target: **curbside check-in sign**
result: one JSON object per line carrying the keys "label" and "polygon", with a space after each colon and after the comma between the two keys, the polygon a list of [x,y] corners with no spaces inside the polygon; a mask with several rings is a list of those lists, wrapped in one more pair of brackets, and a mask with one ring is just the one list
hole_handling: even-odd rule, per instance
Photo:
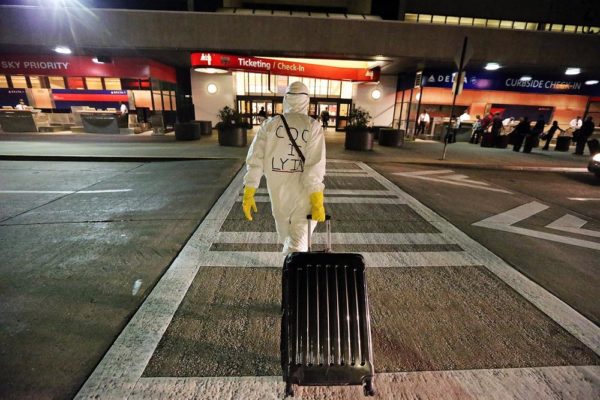
{"label": "curbside check-in sign", "polygon": [[240,56],[215,53],[191,53],[191,62],[192,68],[205,67],[220,68],[234,70],[250,71],[275,74],[280,75],[309,77],[326,79],[360,81],[364,81],[368,82],[379,81],[380,73],[380,68],[352,68],[336,67],[286,60]]}
{"label": "curbside check-in sign", "polygon": [[[524,81],[520,79],[522,74],[516,76],[498,73],[491,73],[467,71],[464,80],[464,89],[477,90],[492,90],[513,91],[535,93],[570,94],[579,95],[593,95],[600,94],[600,89],[599,85],[585,85],[583,81],[579,80],[569,80],[562,77],[540,76],[532,75],[532,79],[528,81]],[[452,87],[453,79],[453,73],[450,71],[423,71],[423,86],[428,87]]]}

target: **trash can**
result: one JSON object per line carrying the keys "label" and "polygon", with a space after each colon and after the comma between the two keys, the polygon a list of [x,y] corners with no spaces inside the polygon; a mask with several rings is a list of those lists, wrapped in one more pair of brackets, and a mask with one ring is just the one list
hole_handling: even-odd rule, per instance
{"label": "trash can", "polygon": [[200,139],[201,135],[201,125],[191,122],[185,123],[175,123],[175,134],[176,140],[196,140]]}
{"label": "trash can", "polygon": [[555,151],[568,152],[571,144],[572,138],[571,136],[558,136],[556,140]]}
{"label": "trash can", "polygon": [[379,130],[379,145],[389,147],[401,147],[404,143],[404,139],[405,131],[396,129],[388,128],[383,128]]}
{"label": "trash can", "polygon": [[201,135],[204,136],[208,136],[212,135],[212,121],[199,120],[195,120],[191,122],[198,124],[200,127]]}

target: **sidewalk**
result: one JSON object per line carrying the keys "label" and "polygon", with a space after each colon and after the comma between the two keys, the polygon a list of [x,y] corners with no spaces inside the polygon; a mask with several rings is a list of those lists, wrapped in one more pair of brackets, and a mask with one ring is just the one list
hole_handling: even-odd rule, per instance
{"label": "sidewalk", "polygon": [[[0,159],[69,160],[118,160],[123,161],[245,158],[248,148],[229,147],[219,146],[216,133],[214,130],[212,136],[205,136],[195,141],[176,141],[173,133],[162,136],[152,136],[148,134],[130,135],[74,134],[66,132],[41,134],[21,133],[0,133]],[[443,143],[431,141],[422,141],[408,142],[401,148],[382,147],[375,143],[372,151],[366,152],[344,150],[344,133],[328,131],[326,135],[327,145],[327,158],[332,159],[359,161],[371,163],[390,162],[496,169],[537,170],[565,170],[586,171],[588,156],[574,156],[571,151],[567,152],[543,151],[539,148],[534,149],[531,154],[516,153],[508,149],[483,148],[469,143],[456,143],[448,145],[445,160],[441,160]],[[255,133],[251,130],[248,135],[248,146]]]}

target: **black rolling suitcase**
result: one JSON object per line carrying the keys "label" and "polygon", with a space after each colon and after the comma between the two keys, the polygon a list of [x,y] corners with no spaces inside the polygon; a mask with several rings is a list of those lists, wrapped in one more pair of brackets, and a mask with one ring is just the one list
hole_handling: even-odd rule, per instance
{"label": "black rolling suitcase", "polygon": [[327,215],[327,249],[323,252],[311,252],[310,229],[309,225],[309,251],[305,253],[299,252],[289,254],[284,261],[282,280],[282,307],[283,311],[281,333],[281,362],[286,389],[286,396],[294,396],[293,384],[309,386],[362,385],[365,396],[374,395],[373,382],[374,372],[369,309],[363,257],[359,254],[331,252],[331,240],[330,219]]}

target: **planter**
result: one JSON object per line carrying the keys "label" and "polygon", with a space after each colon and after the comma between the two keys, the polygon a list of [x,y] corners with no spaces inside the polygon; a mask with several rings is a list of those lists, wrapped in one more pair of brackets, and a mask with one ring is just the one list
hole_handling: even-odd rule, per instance
{"label": "planter", "polygon": [[404,136],[405,132],[404,130],[400,130],[389,128],[382,128],[379,132],[379,145],[383,146],[392,147],[402,147],[404,143]]}
{"label": "planter", "polygon": [[247,144],[247,133],[246,128],[238,127],[221,127],[218,132],[218,140],[220,145],[225,146],[245,147]]}
{"label": "planter", "polygon": [[195,123],[187,122],[189,123],[179,123],[175,124],[175,134],[176,140],[196,140],[200,139],[201,134],[200,125]]}
{"label": "planter", "polygon": [[373,133],[367,128],[362,128],[350,129],[346,128],[345,149],[352,150],[367,151],[372,150],[373,146]]}

